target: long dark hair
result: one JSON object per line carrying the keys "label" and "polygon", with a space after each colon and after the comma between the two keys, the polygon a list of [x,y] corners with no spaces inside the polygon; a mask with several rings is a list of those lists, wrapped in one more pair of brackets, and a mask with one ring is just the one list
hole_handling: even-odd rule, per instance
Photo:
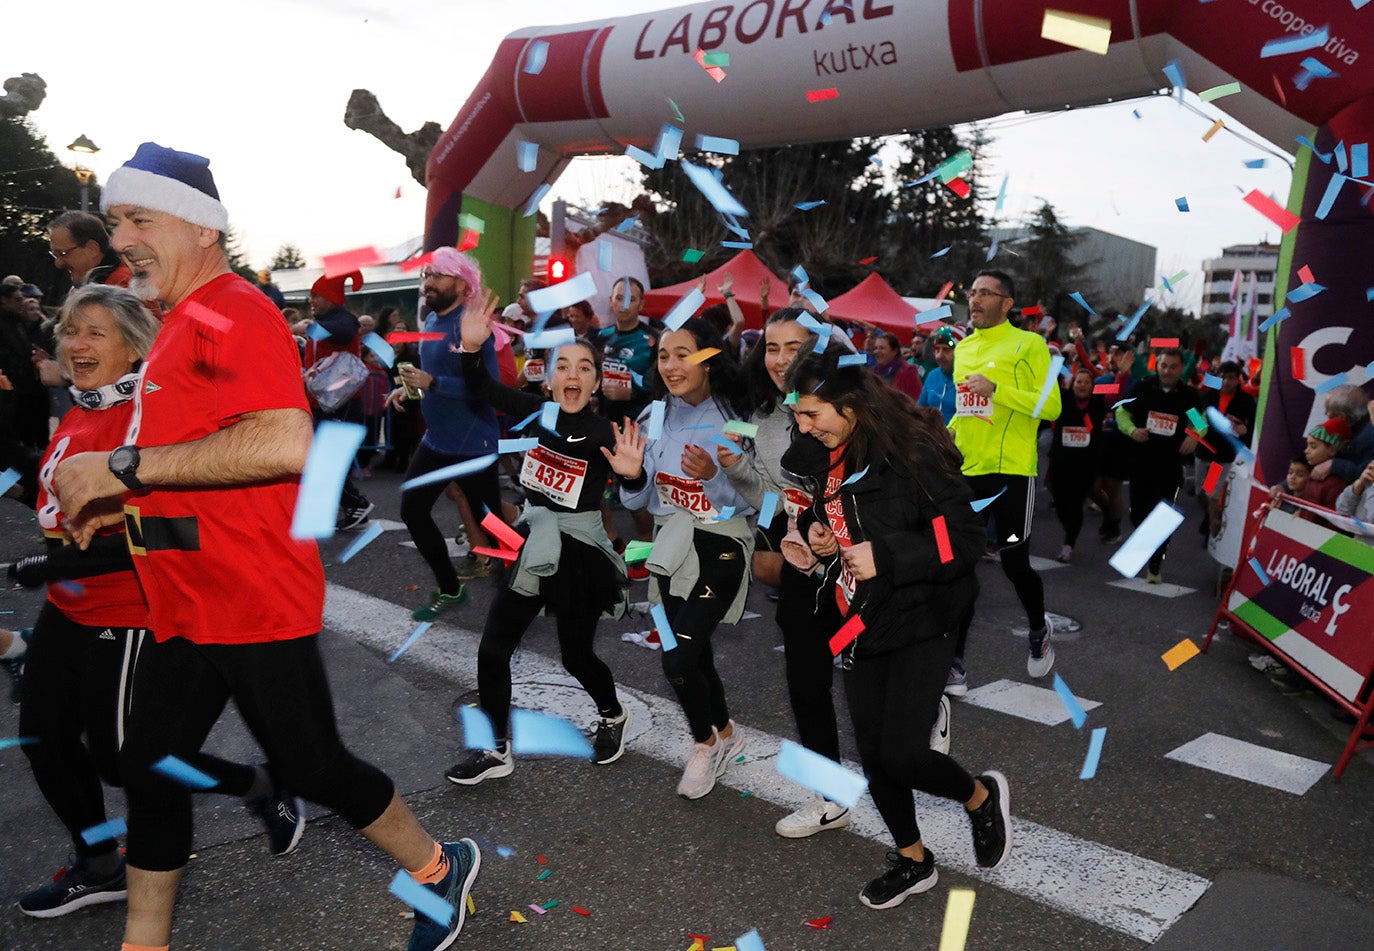
{"label": "long dark hair", "polygon": [[[716,403],[727,418],[745,415],[743,378],[740,366],[731,348],[712,324],[698,317],[693,317],[684,322],[678,329],[689,331],[699,350],[718,348],[720,352],[705,361],[712,400]],[[658,371],[657,350],[645,380],[652,399],[664,399],[669,393]],[[657,341],[662,346],[662,334]]]}
{"label": "long dark hair", "polygon": [[[949,481],[960,481],[963,458],[937,410],[918,406],[910,397],[890,386],[862,365],[838,366],[846,351],[832,345],[817,353],[814,340],[805,345],[790,366],[786,379],[789,389],[801,395],[812,395],[854,415],[854,428],[843,450],[847,469],[857,470],[870,464],[870,460],[883,459],[901,473],[915,478],[924,472],[933,472]],[[823,480],[825,473],[805,473]]]}
{"label": "long dark hair", "polygon": [[768,416],[781,403],[782,396],[765,366],[767,327],[781,322],[794,322],[807,313],[805,309],[794,307],[784,307],[772,314],[766,322],[762,336],[755,344],[743,362],[743,373],[747,401],[751,409]]}

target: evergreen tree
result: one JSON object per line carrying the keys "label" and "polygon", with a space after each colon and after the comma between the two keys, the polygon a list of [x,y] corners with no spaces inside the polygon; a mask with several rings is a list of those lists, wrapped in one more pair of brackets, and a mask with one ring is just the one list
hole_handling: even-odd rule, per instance
{"label": "evergreen tree", "polygon": [[298,269],[305,267],[306,262],[299,248],[291,242],[286,242],[279,247],[268,266],[269,271]]}
{"label": "evergreen tree", "polygon": [[1076,319],[1084,323],[1089,314],[1068,296],[1076,291],[1091,302],[1093,289],[1086,281],[1083,265],[1073,263],[1072,252],[1079,240],[1062,221],[1051,203],[1044,201],[1025,224],[1025,237],[1016,241],[1016,250],[1020,256],[1013,267],[1006,268],[1016,275],[1018,303],[1022,306],[1030,306],[1040,302],[1053,314],[1062,320]]}
{"label": "evergreen tree", "polygon": [[230,269],[242,277],[250,281],[256,282],[256,270],[249,265],[241,247],[240,238],[231,226],[222,236],[222,243]]}

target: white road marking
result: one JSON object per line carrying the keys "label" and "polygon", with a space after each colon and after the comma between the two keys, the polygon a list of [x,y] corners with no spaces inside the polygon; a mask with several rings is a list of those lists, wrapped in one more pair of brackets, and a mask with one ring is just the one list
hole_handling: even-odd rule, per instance
{"label": "white road marking", "polygon": [[[1058,694],[1055,690],[1004,679],[972,689],[960,701],[970,704],[1046,725],[1054,726],[1070,720],[1070,715]],[[1098,702],[1075,696],[1086,713],[1102,705]]]}
{"label": "white road marking", "polygon": [[[1013,816],[1013,853],[1007,864],[992,874],[979,870],[974,862],[967,818],[959,804],[915,793],[924,838],[938,854],[943,865],[976,876],[1023,897],[1151,943],[1199,900],[1212,883],[1194,874]],[[413,632],[414,624],[401,606],[331,583],[325,606],[326,627],[389,655]],[[514,699],[520,706],[590,723],[595,706],[560,664],[531,650],[518,651],[513,663]],[[617,686],[622,701],[633,709],[629,748],[678,768],[685,762],[691,740],[676,700]],[[732,764],[719,783],[790,811],[809,801],[811,793],[780,776],[774,766],[781,738],[737,723],[746,740],[745,763]],[[405,653],[404,662],[421,666],[466,684],[475,684],[478,635],[441,621]],[[869,798],[856,805],[851,831],[890,848],[891,839]],[[1063,711],[1058,695],[1045,691]],[[860,773],[858,764],[846,762],[845,767]],[[1014,801],[1016,790],[1014,774],[1010,785]],[[1083,700],[1086,709],[1099,705]]]}
{"label": "white road marking", "polygon": [[[465,543],[460,546],[454,539],[446,537],[445,541],[447,549],[447,553],[450,558],[465,558],[470,550],[469,546]],[[418,548],[413,541],[405,541],[399,543],[399,547],[406,547],[412,549]]]}
{"label": "white road marking", "polygon": [[1058,562],[1057,560],[1049,559],[1038,556],[1030,555],[1029,561],[1032,568],[1038,572],[1047,571],[1069,567],[1064,563]]}
{"label": "white road marking", "polygon": [[1327,764],[1215,733],[1207,733],[1167,753],[1167,758],[1297,795],[1304,795],[1331,767]]}
{"label": "white road marking", "polygon": [[1143,578],[1132,578],[1107,582],[1110,586],[1166,598],[1176,598],[1192,593],[1198,589],[1165,582],[1157,584],[1151,584]]}

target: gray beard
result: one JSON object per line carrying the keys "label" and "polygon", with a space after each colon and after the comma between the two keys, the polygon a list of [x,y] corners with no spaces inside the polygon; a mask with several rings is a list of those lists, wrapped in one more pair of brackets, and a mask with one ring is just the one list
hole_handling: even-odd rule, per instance
{"label": "gray beard", "polygon": [[160,289],[145,275],[136,274],[131,279],[127,288],[141,300],[150,302],[160,299]]}

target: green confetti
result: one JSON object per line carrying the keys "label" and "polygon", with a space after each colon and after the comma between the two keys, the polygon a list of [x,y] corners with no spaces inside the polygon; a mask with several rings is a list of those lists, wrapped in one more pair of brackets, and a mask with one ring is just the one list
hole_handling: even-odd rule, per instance
{"label": "green confetti", "polygon": [[686,249],[682,256],[682,261],[689,263],[698,263],[704,256],[704,251],[696,249]]}
{"label": "green confetti", "polygon": [[712,52],[703,54],[703,65],[706,66],[726,67],[730,65],[730,57],[729,53],[723,52]]}
{"label": "green confetti", "polygon": [[1219,98],[1240,93],[1241,87],[1239,82],[1232,82],[1212,87],[1197,94],[1202,102],[1209,102]]}
{"label": "green confetti", "polygon": [[553,900],[540,906],[546,911],[558,906],[560,904],[558,900]]}
{"label": "green confetti", "polygon": [[676,117],[679,122],[686,122],[685,117],[678,106],[673,99],[667,97],[667,102],[673,110]]}
{"label": "green confetti", "polygon": [[552,869],[546,869],[540,873],[537,880],[542,881],[549,877],[552,873]]}
{"label": "green confetti", "polygon": [[758,425],[738,420],[728,420],[724,428],[724,432],[728,434],[735,434],[752,439],[757,438],[758,430]]}
{"label": "green confetti", "polygon": [[784,399],[784,405],[796,406],[798,402],[798,395],[797,391],[790,391]]}
{"label": "green confetti", "polygon": [[458,218],[459,229],[472,231],[480,235],[484,232],[485,223],[483,219],[475,215],[468,213],[461,213]]}
{"label": "green confetti", "polygon": [[652,543],[638,540],[631,540],[626,546],[624,553],[624,559],[627,564],[639,563],[647,560],[650,556],[653,547]]}

